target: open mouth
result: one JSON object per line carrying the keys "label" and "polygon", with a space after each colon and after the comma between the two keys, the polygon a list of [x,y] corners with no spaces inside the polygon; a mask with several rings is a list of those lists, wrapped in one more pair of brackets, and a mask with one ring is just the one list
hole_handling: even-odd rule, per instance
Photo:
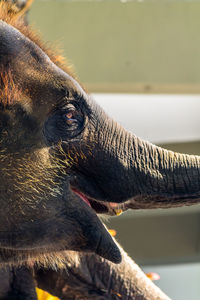
{"label": "open mouth", "polygon": [[78,190],[74,188],[71,188],[73,192],[77,195],[90,207],[98,214],[118,215],[120,215],[125,209],[126,211],[124,204],[122,204],[111,202],[101,202],[91,198],[87,196]]}

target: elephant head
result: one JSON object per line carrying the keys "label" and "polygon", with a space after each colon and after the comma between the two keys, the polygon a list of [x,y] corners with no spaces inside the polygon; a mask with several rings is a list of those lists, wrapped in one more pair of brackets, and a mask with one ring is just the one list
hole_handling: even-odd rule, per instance
{"label": "elephant head", "polygon": [[4,9],[0,19],[0,176],[0,263],[37,260],[43,262],[56,260],[59,264],[62,260],[62,250],[71,250],[93,252],[114,262],[119,262],[121,258],[119,249],[97,216],[98,213],[116,214],[118,209],[160,207],[165,207],[197,203],[200,198],[199,170],[200,162],[198,157],[174,153],[155,146],[138,138],[124,129],[104,112],[71,74],[68,68],[64,67],[57,56],[51,53],[20,19],[13,19],[8,16],[3,2]]}

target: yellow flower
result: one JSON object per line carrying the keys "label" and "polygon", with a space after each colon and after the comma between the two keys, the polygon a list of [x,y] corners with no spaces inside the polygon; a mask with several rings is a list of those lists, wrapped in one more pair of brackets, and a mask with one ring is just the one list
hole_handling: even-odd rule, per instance
{"label": "yellow flower", "polygon": [[116,230],[113,229],[109,229],[108,232],[109,232],[111,236],[115,237],[117,233],[116,234]]}
{"label": "yellow flower", "polygon": [[38,288],[36,288],[36,292],[37,294],[38,300],[59,300],[59,298],[53,296],[45,291],[42,290]]}

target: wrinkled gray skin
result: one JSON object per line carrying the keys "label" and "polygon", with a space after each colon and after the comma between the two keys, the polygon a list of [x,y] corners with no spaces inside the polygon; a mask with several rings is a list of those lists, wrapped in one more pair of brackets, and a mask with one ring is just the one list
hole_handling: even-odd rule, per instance
{"label": "wrinkled gray skin", "polygon": [[[0,125],[0,179],[1,212],[0,221],[0,242],[1,254],[0,259],[2,263],[23,260],[29,256],[38,257],[42,254],[62,250],[77,250],[94,252],[114,262],[120,262],[120,252],[110,236],[94,212],[114,213],[109,202],[125,202],[121,209],[134,208],[165,207],[183,205],[189,205],[199,201],[200,187],[199,182],[200,178],[199,171],[200,161],[198,157],[174,153],[155,146],[140,139],[128,132],[106,115],[102,109],[97,105],[74,79],[51,61],[49,57],[34,43],[13,27],[0,20],[0,38],[2,42],[0,48],[1,73],[6,72],[12,72],[12,79],[18,86],[20,93],[13,92],[13,98],[5,103],[4,89],[1,96]],[[86,196],[94,210],[72,191],[79,191]]]}
{"label": "wrinkled gray skin", "polygon": [[[60,250],[72,250],[95,253],[116,263],[122,261],[119,249],[95,213],[115,214],[110,202],[124,203],[119,205],[123,210],[129,209],[181,206],[199,202],[200,194],[199,157],[179,154],[162,149],[140,139],[125,130],[118,124],[107,116],[104,112],[91,98],[74,78],[63,70],[60,64],[55,62],[55,58],[49,58],[37,43],[26,37],[19,25],[19,30],[0,20],[0,71],[1,75],[0,112],[0,201],[1,205],[0,218],[0,261],[2,265],[15,264],[28,261],[32,264],[36,261],[51,264],[55,262],[59,265],[65,253]],[[92,208],[81,199],[80,192],[88,199]]]}
{"label": "wrinkled gray skin", "polygon": [[[0,117],[0,134],[1,138],[0,147],[0,175],[1,179],[0,186],[1,208],[0,229],[0,263],[7,263],[26,260],[27,257],[39,257],[44,254],[44,260],[48,259],[45,254],[67,249],[89,251],[95,252],[115,262],[120,262],[120,252],[107,231],[91,208],[79,197],[75,195],[71,188],[75,186],[76,178],[81,174],[71,169],[77,164],[75,155],[85,156],[81,151],[81,145],[84,135],[89,129],[85,122],[91,123],[91,130],[95,131],[91,122],[92,112],[96,110],[88,96],[76,81],[53,63],[42,50],[17,30],[3,21],[0,21],[0,38],[2,42],[0,48],[1,73],[6,72],[12,72],[12,80],[18,84],[20,95],[13,91],[13,105],[5,104],[6,92],[2,91]],[[69,109],[69,103],[77,107],[77,111],[81,116],[80,123],[64,119]]]}

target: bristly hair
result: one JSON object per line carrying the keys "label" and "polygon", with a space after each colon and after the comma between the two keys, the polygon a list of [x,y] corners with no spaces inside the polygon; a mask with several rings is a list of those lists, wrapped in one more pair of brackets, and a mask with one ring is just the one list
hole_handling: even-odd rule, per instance
{"label": "bristly hair", "polygon": [[[61,54],[58,49],[53,49],[48,45],[42,41],[38,33],[29,25],[27,25],[24,18],[31,5],[34,0],[28,0],[25,5],[21,8],[17,7],[12,1],[8,0],[0,0],[0,20],[2,20],[19,30],[22,34],[28,38],[37,45],[48,55],[52,62],[69,74],[69,75],[73,77],[78,81],[77,77],[72,73],[72,66],[68,64]],[[20,91],[15,82],[15,85],[12,78],[13,77],[12,70],[9,70],[9,66],[5,67],[2,65],[0,65],[0,104],[5,108],[15,103],[17,99],[19,99]]]}
{"label": "bristly hair", "polygon": [[24,17],[31,5],[34,0],[28,0],[23,8],[21,9],[11,2],[10,1],[0,0],[0,20],[2,20],[11,25],[17,29],[37,45],[48,55],[52,62],[72,76],[76,77],[72,72],[72,66],[68,64],[60,53],[61,52],[57,49],[53,49],[42,41],[38,33],[29,25],[25,24]]}
{"label": "bristly hair", "polygon": [[[0,103],[3,108],[7,108],[11,105],[15,103],[20,97],[19,97],[21,93],[20,90],[16,84],[17,83],[14,83],[11,71],[9,69],[6,71],[1,71],[0,74]],[[0,71],[4,69],[0,67]]]}

